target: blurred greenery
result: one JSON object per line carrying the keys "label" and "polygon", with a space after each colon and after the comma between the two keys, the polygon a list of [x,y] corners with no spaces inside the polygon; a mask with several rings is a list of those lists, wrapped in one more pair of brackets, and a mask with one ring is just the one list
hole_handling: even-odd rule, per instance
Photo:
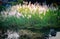
{"label": "blurred greenery", "polygon": [[[0,26],[1,24],[0,29],[1,27],[3,28],[7,28],[11,29],[9,28],[13,29],[24,28],[24,27],[28,28],[32,28],[39,29],[46,27],[44,28],[59,28],[60,26],[60,9],[54,10],[52,10],[48,9],[48,11],[40,13],[38,10],[40,8],[36,8],[36,10],[34,9],[30,10],[29,7],[24,7],[26,8],[22,7],[17,10],[24,16],[20,16],[18,19],[16,16],[11,16],[3,17],[3,15],[0,15]],[[4,6],[0,6],[1,7],[2,7]],[[14,4],[13,2],[12,4]],[[44,14],[45,12],[45,16]],[[2,9],[3,8],[1,8],[1,9]]]}
{"label": "blurred greenery", "polygon": [[[48,9],[48,11],[45,12],[42,12],[41,14],[39,10],[39,8],[35,8],[35,9],[31,8],[31,11],[30,8],[29,8],[30,6],[29,7],[25,7],[25,6],[21,7],[21,8],[19,7],[18,12],[20,12],[20,14],[22,14],[22,16],[19,17],[16,17],[16,16],[9,16],[8,14],[7,17],[5,15],[2,14],[2,15],[0,14],[0,29],[4,29],[5,30],[5,29],[13,29],[13,30],[17,30],[17,29],[27,29],[33,31],[34,32],[40,33],[41,32],[43,33],[43,32],[46,33],[47,32],[48,33],[48,29],[50,29],[50,28],[60,29],[60,9],[59,9],[60,7],[59,6],[57,10]],[[4,6],[0,6],[0,11],[1,11],[6,8]],[[8,2],[11,3],[12,5],[16,5],[17,4],[17,2]],[[18,5],[19,3],[22,3],[23,0],[18,0]],[[9,11],[6,12],[9,13]],[[46,13],[44,14],[44,13]],[[47,31],[45,32],[45,31]],[[44,30],[44,31],[43,31]]]}
{"label": "blurred greenery", "polygon": [[[22,8],[20,8],[19,10],[24,16],[24,17],[28,19],[28,23],[26,24],[28,24],[32,27],[40,28],[43,27],[55,27],[55,28],[59,26],[57,25],[58,23],[57,19],[58,21],[58,12],[59,14],[58,10],[53,11],[55,10],[48,10],[44,16],[44,11],[42,14],[38,14],[40,13],[36,10],[37,11],[33,10],[31,15],[31,11],[27,8],[28,9],[24,8],[26,9]],[[27,18],[29,17],[30,14],[31,16],[31,18]]]}
{"label": "blurred greenery", "polygon": [[20,3],[23,3],[23,0],[17,0],[19,4]]}
{"label": "blurred greenery", "polygon": [[10,1],[12,2],[7,2],[10,3],[11,5],[22,4],[23,2],[23,0],[17,0],[16,2]]}
{"label": "blurred greenery", "polygon": [[5,7],[0,5],[0,11],[5,10]]}
{"label": "blurred greenery", "polygon": [[[5,17],[4,17],[0,15],[0,24],[1,26],[0,27],[7,28],[8,27],[8,28],[15,29],[15,28],[23,28],[23,27],[26,27],[29,28],[29,27],[33,27],[33,28],[42,28],[42,27],[54,27],[54,28],[57,28],[60,27],[58,24],[58,21],[60,23],[58,19],[58,14],[57,13],[60,13],[60,11],[58,12],[58,10],[55,11],[49,10],[48,12],[46,12],[46,14],[44,16],[43,13],[42,14],[35,13],[35,14],[30,14],[31,15],[31,18],[28,18],[29,15],[29,13],[26,14],[26,16],[23,17],[22,15],[20,18],[18,18],[14,16],[9,16],[5,18]],[[41,17],[42,17],[42,20]],[[39,16],[41,16],[39,17]],[[25,13],[24,14],[25,14]]]}

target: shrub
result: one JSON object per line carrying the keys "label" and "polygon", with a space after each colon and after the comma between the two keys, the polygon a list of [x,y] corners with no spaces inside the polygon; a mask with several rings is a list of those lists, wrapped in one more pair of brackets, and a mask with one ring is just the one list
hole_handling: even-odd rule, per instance
{"label": "shrub", "polygon": [[[37,5],[39,4],[35,5],[33,4],[30,4],[26,5],[20,5],[12,6],[11,9],[6,9],[8,10],[1,12],[5,14],[1,14],[4,16],[5,20],[2,22],[4,23],[0,22],[5,26],[7,26],[11,28],[12,26],[15,27],[21,27],[19,28],[24,27],[30,28],[29,27],[37,28],[50,27],[56,27],[57,26],[58,28],[57,23],[57,18],[58,16],[57,11],[59,13],[57,9],[53,7],[53,10],[47,6],[43,5],[44,6]],[[19,16],[18,17],[18,15],[19,15]],[[5,17],[6,17],[6,18],[5,19]]]}

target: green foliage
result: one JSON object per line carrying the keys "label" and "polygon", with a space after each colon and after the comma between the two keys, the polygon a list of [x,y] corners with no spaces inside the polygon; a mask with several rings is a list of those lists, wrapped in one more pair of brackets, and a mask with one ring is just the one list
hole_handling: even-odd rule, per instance
{"label": "green foliage", "polygon": [[7,3],[13,4],[11,5],[22,4],[23,2],[23,0],[18,0],[15,2],[12,1]]}
{"label": "green foliage", "polygon": [[[0,17],[0,25],[2,25],[0,26],[1,28],[6,28],[6,29],[9,29],[12,28],[13,29],[17,27],[18,27],[16,24],[18,23],[16,21],[17,20],[16,17],[7,17],[7,18],[6,17],[2,17],[2,16]],[[15,19],[16,19],[16,20]],[[1,26],[2,26],[2,27]]]}
{"label": "green foliage", "polygon": [[[58,12],[59,14],[58,10],[48,10],[45,15],[44,15],[43,11],[40,15],[38,11],[34,11],[33,10],[32,15],[31,12],[27,7],[27,9],[25,8],[24,10],[24,8],[20,8],[20,12],[24,15],[24,17],[28,19],[28,23],[27,24],[32,27],[38,28],[45,27],[57,27],[55,26],[59,27],[57,25],[58,21],[57,23],[58,16]],[[31,15],[31,17],[32,18],[28,18],[29,15]],[[26,12],[25,9],[28,10]],[[25,17],[25,15],[26,15],[26,16]]]}
{"label": "green foliage", "polygon": [[60,26],[60,9],[56,10],[59,12],[57,12],[58,14],[58,26]]}
{"label": "green foliage", "polygon": [[16,2],[7,2],[10,3],[12,5],[16,5],[18,3]]}
{"label": "green foliage", "polygon": [[23,0],[17,0],[19,5],[19,3],[23,3]]}
{"label": "green foliage", "polygon": [[5,10],[5,7],[4,6],[0,6],[0,11]]}
{"label": "green foliage", "polygon": [[[59,16],[58,15],[59,12],[60,13],[60,12],[60,10],[49,10],[48,8],[48,11],[40,13],[39,9],[38,11],[39,8],[33,9],[31,10],[27,7],[23,8],[25,7],[22,7],[19,9],[18,10],[20,13],[21,14],[23,15],[18,18],[15,16],[9,16],[9,15],[6,17],[2,16],[4,15],[0,16],[0,26],[1,24],[0,28],[2,26],[4,28],[10,28],[14,29],[27,27],[27,28],[31,27],[36,28],[48,27],[52,27],[56,28],[60,26],[60,24],[59,26],[60,20],[58,20],[58,18],[60,15],[60,14],[59,15]],[[44,13],[45,13],[45,14],[44,15]]]}

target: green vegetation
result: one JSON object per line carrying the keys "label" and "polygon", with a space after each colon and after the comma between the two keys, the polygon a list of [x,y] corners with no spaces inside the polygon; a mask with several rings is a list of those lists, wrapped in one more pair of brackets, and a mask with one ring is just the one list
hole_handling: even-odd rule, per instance
{"label": "green vegetation", "polygon": [[32,15],[28,10],[28,13],[25,13],[24,10],[20,11],[24,13],[20,13],[24,16],[20,16],[18,19],[16,16],[12,16],[2,17],[0,14],[0,21],[1,25],[0,23],[1,26],[0,27],[6,28],[4,27],[8,28],[6,27],[14,29],[12,28],[20,28],[18,27],[22,28],[26,27],[27,28],[31,28],[32,27],[38,29],[45,27],[49,28],[48,27],[50,28],[51,27],[57,28],[60,27],[58,24],[59,21],[57,21],[58,19],[58,13],[60,13],[60,12],[57,11],[59,10],[53,11],[55,10],[48,10],[44,16],[44,13],[39,14],[39,12],[37,11],[32,13]]}
{"label": "green vegetation", "polygon": [[23,2],[23,0],[17,0],[16,2],[10,1],[12,2],[7,2],[10,3],[11,5],[22,4]]}
{"label": "green vegetation", "polygon": [[[22,13],[24,17],[24,21],[26,19],[26,24],[25,25],[30,27],[34,27],[34,28],[42,28],[42,27],[53,27],[56,28],[60,26],[57,26],[58,22],[57,20],[58,20],[58,14],[59,13],[58,10],[50,10],[50,9],[47,9],[47,11],[45,12],[42,11],[42,14],[41,11],[39,11],[39,8],[35,8],[35,9],[31,8],[31,11],[30,8],[27,7],[27,8],[25,7],[26,8],[23,7],[19,9],[19,12]],[[44,14],[45,13],[45,14]],[[27,25],[26,24],[27,24]]]}
{"label": "green vegetation", "polygon": [[23,1],[23,0],[17,0],[19,4],[24,2]]}
{"label": "green vegetation", "polygon": [[[37,5],[36,6],[32,4],[32,5],[17,5],[17,6],[12,6],[12,8],[11,9],[8,9],[6,11],[2,11],[0,15],[0,29],[8,30],[7,29],[18,30],[18,29],[21,30],[21,29],[24,29],[24,30],[21,31],[20,32],[23,32],[22,35],[21,39],[24,39],[25,38],[25,39],[32,38],[32,39],[37,39],[38,38],[40,39],[41,38],[41,39],[44,39],[44,34],[43,33],[48,33],[48,31],[50,28],[57,28],[57,29],[60,28],[60,20],[59,19],[60,19],[60,9],[56,9],[55,7],[54,9],[51,9],[46,6],[40,6],[40,5]],[[21,16],[18,16],[17,14],[20,14]],[[26,35],[27,36],[27,38],[24,37]],[[31,31],[28,31],[28,30],[31,30]],[[14,4],[13,2],[12,4]],[[26,31],[25,29],[27,29]],[[32,33],[31,31],[33,31]],[[31,37],[29,37],[30,35]],[[15,13],[15,16],[14,13]],[[27,32],[25,33],[25,32]],[[26,33],[28,33],[26,34]],[[40,33],[38,34],[38,33]],[[23,35],[23,34],[25,34]],[[15,9],[16,9],[16,10]],[[54,10],[55,9],[55,10]],[[14,10],[15,10],[15,11]],[[19,13],[18,13],[19,12]],[[9,15],[10,14],[10,15]],[[43,30],[44,30],[44,31]],[[20,34],[21,34],[21,33]],[[38,37],[37,37],[38,36]]]}
{"label": "green vegetation", "polygon": [[[17,5],[17,6],[13,6],[10,9],[7,9],[5,11],[2,11],[2,10],[4,10],[5,8],[4,6],[0,6],[0,11],[2,11],[0,14],[0,29],[1,29],[5,31],[6,30],[10,29],[11,30],[12,29],[12,30],[20,30],[20,32],[19,32],[21,34],[22,37],[20,39],[28,39],[29,37],[30,39],[38,39],[39,38],[39,39],[46,39],[44,38],[44,35],[46,33],[48,34],[49,33],[49,30],[50,28],[60,29],[60,9],[59,9],[60,7],[58,7],[58,9],[57,9],[53,7],[54,9],[52,9],[49,7],[48,6],[45,6],[43,5],[43,6],[40,6],[39,4],[35,5],[35,4],[28,4],[27,6],[25,3],[24,5]],[[15,5],[20,3],[23,3],[23,0],[18,0],[18,2],[8,2],[11,3],[12,5]],[[17,14],[19,14],[18,16]],[[20,17],[19,15],[21,15]],[[16,14],[14,15],[14,14]],[[54,10],[55,9],[55,10]],[[10,15],[9,14],[10,14]],[[23,29],[23,30],[22,30]],[[31,31],[30,31],[31,30]]]}
{"label": "green vegetation", "polygon": [[4,6],[0,6],[0,11],[5,10],[5,7]]}

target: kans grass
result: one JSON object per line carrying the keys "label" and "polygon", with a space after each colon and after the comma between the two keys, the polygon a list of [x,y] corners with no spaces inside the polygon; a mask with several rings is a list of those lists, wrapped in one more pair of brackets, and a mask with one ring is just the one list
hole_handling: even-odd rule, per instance
{"label": "kans grass", "polygon": [[[41,5],[38,4],[38,3],[37,4],[31,4],[30,2],[29,4],[23,4],[22,6],[20,3],[19,5],[12,6],[8,8],[5,11],[2,11],[0,12],[1,14],[0,14],[0,29],[4,29],[4,30],[6,29],[7,30],[7,29],[18,30],[19,29],[20,30],[20,29],[25,29],[28,28],[28,29],[31,28],[31,30],[35,31],[36,29],[39,29],[37,32],[39,32],[41,28],[42,29],[42,28],[50,28],[50,27],[57,28],[60,26],[58,25],[60,22],[56,20],[58,20],[58,15],[60,12],[57,7],[55,8],[55,7],[53,7],[53,5],[52,5],[50,7],[46,5],[41,6]],[[24,30],[23,30],[24,33]],[[59,23],[58,23],[59,22]],[[35,29],[35,30],[34,29]],[[43,29],[44,30],[44,29]],[[45,32],[44,32],[45,33]],[[30,34],[31,34],[31,33]]]}

